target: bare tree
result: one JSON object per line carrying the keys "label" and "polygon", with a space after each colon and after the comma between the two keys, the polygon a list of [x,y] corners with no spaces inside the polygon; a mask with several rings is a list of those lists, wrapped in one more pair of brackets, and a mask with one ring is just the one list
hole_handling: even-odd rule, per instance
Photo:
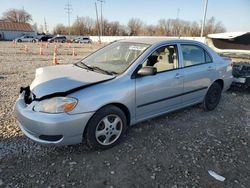
{"label": "bare tree", "polygon": [[191,27],[190,30],[190,35],[188,36],[199,36],[200,34],[200,27],[198,23],[196,22],[192,22],[190,26]]}
{"label": "bare tree", "polygon": [[164,36],[169,36],[170,34],[170,29],[171,21],[169,18],[168,20],[164,19],[160,19],[158,22],[158,34]]}
{"label": "bare tree", "polygon": [[210,34],[212,33],[216,33],[225,32],[226,30],[222,23],[220,22],[216,22],[216,19],[213,17],[212,17],[206,21],[206,24],[204,30],[204,35]]}
{"label": "bare tree", "polygon": [[127,26],[128,26],[129,31],[129,35],[132,36],[134,36],[139,35],[142,29],[143,23],[140,19],[136,18],[131,18],[128,22]]}
{"label": "bare tree", "polygon": [[143,35],[148,36],[155,36],[159,34],[157,34],[158,28],[154,25],[145,25],[143,29]]}
{"label": "bare tree", "polygon": [[56,27],[54,29],[53,33],[56,34],[63,34],[64,35],[68,33],[68,27],[67,27],[62,24],[60,24],[56,25]]}
{"label": "bare tree", "polygon": [[[179,37],[182,36],[199,36],[200,34],[200,25],[196,22],[191,22],[183,20],[177,19],[172,19],[164,20],[166,19],[162,19],[158,21],[158,32],[155,32],[159,34],[159,35],[170,36],[175,36]],[[207,20],[205,29],[204,30],[205,35],[212,33],[225,32],[226,30],[222,23],[220,22],[216,22],[215,18],[213,17],[208,20]]]}
{"label": "bare tree", "polygon": [[[107,36],[128,36],[126,35],[135,36],[141,35],[148,36],[174,36],[178,37],[183,36],[199,36],[201,28],[197,22],[193,22],[177,19],[163,19],[159,20],[157,25],[149,25],[145,24],[139,19],[135,18],[131,18],[126,27],[125,25],[121,25],[118,21],[110,22],[106,19],[103,20],[103,34]],[[96,21],[91,18],[87,17],[78,17],[71,27],[71,34],[78,35],[98,35],[98,25]],[[206,21],[206,26],[204,30],[205,35],[212,33],[225,32],[226,30],[222,23],[216,21],[214,17],[213,17]],[[54,34],[67,34],[67,27],[59,23],[54,29]]]}
{"label": "bare tree", "polygon": [[32,21],[32,17],[29,13],[22,9],[11,9],[7,10],[7,11],[3,13],[2,19],[7,21],[14,22],[19,22],[28,23]]}
{"label": "bare tree", "polygon": [[78,17],[74,23],[73,24],[71,28],[71,33],[75,35],[92,35],[93,33],[94,28],[95,30],[95,22],[92,18],[86,17]]}

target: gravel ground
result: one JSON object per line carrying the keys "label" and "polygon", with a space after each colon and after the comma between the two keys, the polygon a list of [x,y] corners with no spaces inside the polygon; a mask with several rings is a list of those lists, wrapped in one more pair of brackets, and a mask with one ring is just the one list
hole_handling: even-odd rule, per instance
{"label": "gravel ground", "polygon": [[[250,90],[240,91],[230,91],[223,93],[220,105],[213,112],[204,112],[199,105],[185,109],[144,122],[130,128],[122,142],[114,148],[104,151],[91,151],[83,144],[61,147],[42,146],[31,141],[22,134],[14,117],[13,110],[14,103],[18,96],[19,87],[29,85],[34,77],[36,68],[52,64],[54,44],[50,44],[45,50],[45,55],[39,56],[39,50],[40,44],[28,44],[24,43],[15,45],[9,42],[0,42],[0,82],[1,86],[0,95],[0,187],[174,187],[250,187]],[[80,46],[76,43],[74,46],[77,56],[72,57],[72,48],[64,44],[59,47],[59,63],[64,64],[74,62],[80,59],[101,46],[99,45],[88,45]],[[224,182],[218,181],[208,174],[209,169],[226,178]],[[24,45],[28,46],[29,52],[24,54]]]}

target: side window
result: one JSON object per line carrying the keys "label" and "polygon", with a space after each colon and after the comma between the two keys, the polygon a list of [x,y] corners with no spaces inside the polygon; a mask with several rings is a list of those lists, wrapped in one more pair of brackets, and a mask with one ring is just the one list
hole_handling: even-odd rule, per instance
{"label": "side window", "polygon": [[211,57],[205,50],[205,57],[206,63],[211,63],[212,61]]}
{"label": "side window", "polygon": [[162,47],[159,48],[151,54],[143,64],[143,66],[152,66],[156,68],[157,70],[157,72],[162,72],[177,69],[179,66],[178,59],[177,46],[175,45],[170,45]]}
{"label": "side window", "polygon": [[197,65],[201,64],[208,63],[212,62],[212,60],[210,56],[203,48],[193,45],[181,45],[182,52],[183,58],[183,62],[185,67]]}

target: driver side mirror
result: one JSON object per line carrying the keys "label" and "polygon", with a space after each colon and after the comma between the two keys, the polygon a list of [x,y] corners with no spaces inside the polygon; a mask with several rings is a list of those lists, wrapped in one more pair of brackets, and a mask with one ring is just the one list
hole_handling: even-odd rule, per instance
{"label": "driver side mirror", "polygon": [[157,71],[158,70],[154,67],[150,66],[146,66],[141,68],[140,68],[138,72],[137,73],[137,74],[139,77],[144,76],[149,76],[156,75]]}

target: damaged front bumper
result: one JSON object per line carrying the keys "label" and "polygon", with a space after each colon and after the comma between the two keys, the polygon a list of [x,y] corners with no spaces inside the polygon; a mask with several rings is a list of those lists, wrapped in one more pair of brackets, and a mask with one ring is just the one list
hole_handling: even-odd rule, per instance
{"label": "damaged front bumper", "polygon": [[69,145],[74,144],[81,143],[83,138],[83,133],[89,119],[92,117],[93,113],[89,113],[75,114],[74,115],[66,113],[54,114],[45,113],[39,112],[35,112],[33,109],[34,105],[38,102],[34,101],[28,105],[24,102],[24,94],[21,94],[16,102],[15,107],[15,112],[17,119],[20,123],[20,127],[23,133],[32,140],[41,144],[62,145]]}

